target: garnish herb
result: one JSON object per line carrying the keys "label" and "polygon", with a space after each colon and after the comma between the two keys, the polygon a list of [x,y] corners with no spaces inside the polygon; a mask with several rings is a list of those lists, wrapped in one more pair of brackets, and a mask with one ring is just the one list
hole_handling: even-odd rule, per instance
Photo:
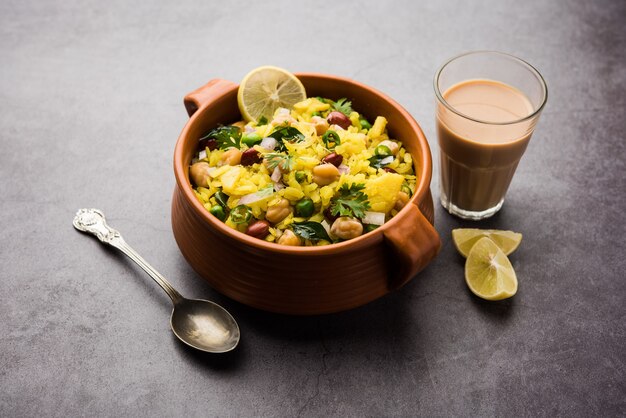
{"label": "garnish herb", "polygon": [[294,233],[304,239],[315,241],[324,240],[332,242],[325,229],[320,223],[311,221],[305,221],[303,222],[295,222],[290,225]]}
{"label": "garnish herb", "polygon": [[293,142],[299,142],[304,141],[305,137],[298,129],[288,126],[283,127],[279,127],[272,132],[269,136],[275,138],[278,143],[278,150],[281,151],[285,150],[284,141]]}
{"label": "garnish herb", "polygon": [[378,169],[382,168],[388,165],[391,161],[389,163],[385,162],[384,163],[382,162],[390,156],[384,155],[374,155],[373,157],[369,158],[369,162],[371,167]]}
{"label": "garnish herb", "polygon": [[239,205],[232,209],[230,213],[230,217],[233,223],[237,224],[241,224],[249,222],[252,217],[251,210],[247,206],[243,205]]}
{"label": "garnish herb", "polygon": [[257,126],[262,126],[267,124],[268,123],[268,119],[264,116],[261,116],[257,122]]}
{"label": "garnish herb", "polygon": [[221,126],[216,128],[212,130],[206,135],[200,139],[200,141],[204,139],[215,139],[217,143],[218,149],[225,149],[231,147],[240,148],[241,132],[239,128],[235,126],[229,125],[231,126]]}
{"label": "garnish herb", "polygon": [[337,102],[332,103],[332,105],[333,109],[342,113],[347,116],[350,116],[350,113],[353,111],[351,105],[351,101],[348,101],[347,98],[341,98],[336,101]]}
{"label": "garnish herb", "polygon": [[326,147],[330,150],[334,149],[335,147],[341,143],[339,135],[334,131],[332,130],[327,130],[322,137],[322,139]]}
{"label": "garnish herb", "polygon": [[294,165],[294,158],[292,155],[279,153],[267,153],[264,158],[267,162],[267,168],[271,171],[278,167],[284,172],[291,171]]}
{"label": "garnish herb", "polygon": [[367,199],[369,198],[361,191],[365,188],[365,184],[361,183],[354,183],[349,186],[345,183],[339,188],[339,196],[332,199],[331,202],[331,214],[335,216],[347,216],[359,218],[363,218],[366,214],[364,212],[371,208]]}

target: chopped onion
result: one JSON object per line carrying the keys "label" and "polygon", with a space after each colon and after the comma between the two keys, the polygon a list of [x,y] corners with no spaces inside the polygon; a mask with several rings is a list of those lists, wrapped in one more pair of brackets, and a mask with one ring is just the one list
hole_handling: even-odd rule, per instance
{"label": "chopped onion", "polygon": [[325,218],[321,223],[322,227],[325,229],[329,236],[331,235],[331,228],[329,224]]}
{"label": "chopped onion", "polygon": [[277,145],[277,141],[275,138],[269,137],[265,137],[267,138],[263,138],[260,144],[260,146],[266,149],[270,150],[274,150]]}
{"label": "chopped onion", "polygon": [[290,115],[290,113],[291,113],[289,109],[280,107],[282,108],[280,108],[277,109],[277,114],[278,116],[283,115]]}
{"label": "chopped onion", "polygon": [[350,169],[347,165],[341,164],[337,167],[340,174],[348,174],[350,173]]}
{"label": "chopped onion", "polygon": [[277,165],[274,170],[271,176],[272,181],[276,183],[276,182],[280,182],[282,178],[282,173]]}
{"label": "chopped onion", "polygon": [[260,190],[254,193],[249,194],[244,196],[240,198],[238,204],[242,205],[246,205],[251,204],[268,197],[274,192],[273,187],[268,187]]}
{"label": "chopped onion", "polygon": [[204,149],[199,152],[198,159],[201,160],[207,158],[207,156],[206,149]]}
{"label": "chopped onion", "polygon": [[245,133],[251,133],[256,131],[257,130],[253,127],[249,125],[246,125],[245,128]]}
{"label": "chopped onion", "polygon": [[385,213],[379,212],[364,211],[365,215],[362,221],[363,224],[382,225],[385,223]]}
{"label": "chopped onion", "polygon": [[277,191],[281,190],[287,187],[282,183],[276,182],[274,184],[274,190]]}
{"label": "chopped onion", "polygon": [[389,164],[394,161],[395,157],[393,156],[389,156],[379,161],[381,166]]}

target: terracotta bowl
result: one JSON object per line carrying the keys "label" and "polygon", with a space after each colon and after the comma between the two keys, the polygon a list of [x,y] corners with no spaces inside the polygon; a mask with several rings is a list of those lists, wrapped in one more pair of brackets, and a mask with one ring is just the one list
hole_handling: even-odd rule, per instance
{"label": "terracotta bowl", "polygon": [[213,80],[185,97],[185,105],[190,117],[177,142],[174,155],[174,170],[177,184],[173,194],[172,211],[172,225],[175,238],[182,253],[191,266],[219,292],[241,303],[264,310],[287,314],[308,315],[343,311],[366,304],[402,286],[433,260],[440,248],[440,239],[433,225],[433,204],[430,188],[432,163],[428,143],[420,127],[407,111],[389,97],[369,87],[348,79],[327,75],[303,73],[297,75],[304,85],[309,96],[320,96],[335,99],[346,97],[353,101],[354,108],[372,120],[378,115],[387,117],[390,136],[402,141],[414,160],[418,178],[416,190],[408,205],[386,224],[374,231],[349,241],[321,247],[287,247],[253,238],[228,227],[207,212],[194,195],[189,181],[188,168],[200,136],[219,124],[232,123],[241,119],[236,100],[238,84],[223,80]]}

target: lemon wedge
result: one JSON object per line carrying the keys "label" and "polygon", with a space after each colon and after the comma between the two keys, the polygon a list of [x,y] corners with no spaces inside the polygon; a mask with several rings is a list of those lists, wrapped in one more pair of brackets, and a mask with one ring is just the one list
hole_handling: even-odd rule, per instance
{"label": "lemon wedge", "polygon": [[237,98],[240,111],[243,117],[247,121],[258,121],[259,118],[264,117],[269,120],[273,117],[275,110],[281,107],[286,108],[290,108],[295,104],[306,99],[306,92],[304,87],[300,81],[295,75],[284,69],[272,66],[263,66],[254,69],[245,76],[239,86]]}
{"label": "lemon wedge", "polygon": [[522,234],[511,231],[497,230],[488,230],[464,228],[460,228],[452,230],[452,236],[454,244],[460,254],[467,258],[472,248],[481,238],[486,237],[490,238],[503,252],[506,256],[515,251],[519,245],[522,239]]}
{"label": "lemon wedge", "polygon": [[502,300],[513,296],[517,292],[518,284],[515,272],[508,258],[500,248],[490,238],[484,237],[479,239],[470,251],[465,264],[465,279],[468,286],[472,292],[477,296],[487,300]]}

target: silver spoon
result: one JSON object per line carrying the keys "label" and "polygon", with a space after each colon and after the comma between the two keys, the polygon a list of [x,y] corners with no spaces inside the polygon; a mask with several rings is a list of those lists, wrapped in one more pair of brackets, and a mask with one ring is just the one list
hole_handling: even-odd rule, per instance
{"label": "silver spoon", "polygon": [[237,345],[240,339],[240,331],[238,325],[234,319],[224,308],[217,304],[206,300],[193,299],[186,299],[161,275],[127,244],[118,231],[108,226],[103,213],[96,209],[79,209],[72,223],[77,230],[93,234],[103,243],[113,246],[122,252],[141,267],[169,296],[174,305],[170,321],[171,328],[175,335],[184,343],[199,350],[214,353],[223,353],[233,350]]}

